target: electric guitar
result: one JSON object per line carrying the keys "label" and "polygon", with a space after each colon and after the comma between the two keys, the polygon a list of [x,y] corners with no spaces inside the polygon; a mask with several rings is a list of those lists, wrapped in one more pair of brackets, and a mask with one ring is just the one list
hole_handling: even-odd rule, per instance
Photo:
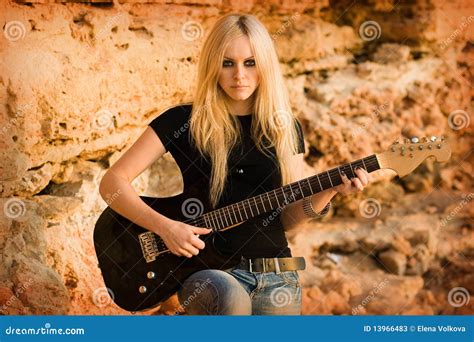
{"label": "electric guitar", "polygon": [[439,162],[447,161],[452,153],[444,137],[419,138],[414,138],[394,143],[387,151],[344,164],[326,171],[273,190],[215,210],[210,210],[203,205],[206,201],[198,196],[192,197],[184,193],[176,196],[165,198],[156,198],[141,196],[142,200],[155,210],[168,217],[194,226],[211,228],[213,232],[200,236],[207,246],[196,255],[190,258],[177,256],[171,253],[158,235],[135,224],[108,207],[101,214],[94,228],[94,245],[99,264],[106,287],[114,302],[123,309],[134,312],[152,308],[160,304],[176,292],[185,279],[195,272],[205,269],[227,269],[237,264],[241,258],[221,254],[214,244],[221,231],[233,228],[237,229],[240,224],[263,213],[277,209],[342,183],[341,175],[343,171],[349,178],[356,177],[354,170],[357,166],[363,168],[369,173],[384,168],[392,169],[401,177],[411,172],[427,158],[433,156]]}

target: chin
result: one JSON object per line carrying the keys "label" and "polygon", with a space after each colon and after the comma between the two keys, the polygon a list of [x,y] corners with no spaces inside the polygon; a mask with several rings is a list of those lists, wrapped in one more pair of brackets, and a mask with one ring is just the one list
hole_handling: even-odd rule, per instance
{"label": "chin", "polygon": [[252,94],[250,92],[246,93],[248,92],[244,93],[232,94],[228,94],[230,98],[231,98],[235,101],[244,101],[248,99]]}

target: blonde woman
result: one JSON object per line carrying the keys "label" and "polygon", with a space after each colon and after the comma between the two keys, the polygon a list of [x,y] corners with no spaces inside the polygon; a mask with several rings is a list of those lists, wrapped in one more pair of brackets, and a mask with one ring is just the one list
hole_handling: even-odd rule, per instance
{"label": "blonde woman", "polygon": [[[304,143],[302,130],[291,110],[273,41],[262,23],[252,15],[230,14],[219,19],[207,37],[201,53],[198,70],[197,91],[192,104],[174,106],[155,118],[140,138],[108,171],[101,182],[100,191],[104,199],[120,190],[120,196],[110,204],[112,208],[124,216],[133,219],[135,223],[158,234],[173,254],[190,258],[196,256],[206,245],[200,236],[210,233],[211,229],[196,227],[171,219],[147,206],[134,191],[130,184],[137,176],[168,151],[173,155],[183,175],[185,193],[200,193],[207,200],[206,207],[217,208],[269,191],[302,178]],[[284,232],[303,222],[326,213],[332,197],[337,193],[346,194],[355,191],[362,191],[368,182],[368,173],[360,168],[351,181],[344,176],[344,183],[278,209],[253,218],[235,228],[219,233],[216,245],[223,254],[240,257],[240,264],[225,270],[208,269],[196,272],[184,281],[177,296],[188,314],[230,315],[301,315],[301,287],[297,270],[304,269],[304,259],[292,257]]]}

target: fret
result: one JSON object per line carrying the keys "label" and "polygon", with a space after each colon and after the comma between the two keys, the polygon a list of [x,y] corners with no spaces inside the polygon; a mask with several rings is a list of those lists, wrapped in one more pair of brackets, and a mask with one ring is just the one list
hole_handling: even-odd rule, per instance
{"label": "fret", "polygon": [[295,200],[295,197],[293,192],[291,184],[290,183],[290,187],[289,185],[292,197],[292,202],[296,201]]}
{"label": "fret", "polygon": [[319,178],[319,175],[316,175],[316,177],[318,181],[320,187],[320,191],[324,190],[323,189],[321,182]]}
{"label": "fret", "polygon": [[362,162],[364,166],[364,168],[367,172],[367,168],[364,161],[364,158],[362,158]]}
{"label": "fret", "polygon": [[247,198],[248,205],[249,203],[249,208],[251,212],[252,217],[256,216],[254,215],[252,210],[252,206],[249,200]]}
{"label": "fret", "polygon": [[207,214],[205,214],[201,216],[205,219],[204,220],[206,225],[206,227],[211,228],[212,228],[209,224],[206,218]]}
{"label": "fret", "polygon": [[255,204],[257,212],[257,215],[261,214],[260,213],[260,211],[259,211],[257,203],[255,197],[253,197]]}
{"label": "fret", "polygon": [[306,197],[304,195],[304,193],[301,186],[301,182],[299,181],[297,182],[301,193],[302,197]]}
{"label": "fret", "polygon": [[215,216],[214,217],[215,213],[213,210],[210,214],[214,224],[215,224],[216,229],[217,229],[221,228],[219,226],[219,224],[216,217]]}
{"label": "fret", "polygon": [[[311,193],[312,196],[314,194],[312,188],[311,184],[309,180],[309,178],[306,179],[310,189]],[[317,176],[316,177],[317,179]]]}
{"label": "fret", "polygon": [[285,202],[283,202],[285,206],[288,202],[286,198],[284,189],[282,188],[283,197],[284,201]]}
{"label": "fret", "polygon": [[269,195],[268,191],[267,194],[266,192],[267,196],[271,209],[272,210],[273,210],[273,206],[271,200],[269,196]]}
{"label": "fret", "polygon": [[241,219],[241,221],[244,221],[243,217],[242,217],[240,209],[240,206],[237,202],[237,208],[239,215]]}
{"label": "fret", "polygon": [[223,229],[225,226],[225,225],[221,217],[220,210],[217,210],[216,213],[217,218],[221,221],[222,227]]}
{"label": "fret", "polygon": [[235,219],[236,224],[238,221],[239,223],[239,221],[235,213],[235,205],[230,206],[232,207],[232,211],[234,215]]}
{"label": "fret", "polygon": [[[233,224],[230,212],[229,206],[226,206],[227,210],[229,217],[228,215],[230,223],[229,227],[230,226]],[[226,222],[227,222],[227,218],[225,217],[226,218]]]}
{"label": "fret", "polygon": [[245,217],[246,215],[246,221],[249,217],[246,210],[245,205],[245,201],[241,201],[243,209],[244,209]]}
{"label": "fret", "polygon": [[264,211],[265,213],[267,211],[265,206],[264,201],[262,198],[262,196],[260,193],[259,198],[260,196],[260,201],[262,204]]}
{"label": "fret", "polygon": [[326,172],[328,175],[331,186],[332,188],[333,186],[333,185],[330,174],[329,175],[329,171],[326,171]]}
{"label": "fret", "polygon": [[221,215],[222,215],[225,222],[227,228],[229,225],[229,223],[227,221],[227,216],[225,212],[226,207],[222,208],[221,209]]}
{"label": "fret", "polygon": [[352,176],[349,178],[353,178],[355,176],[354,171],[352,165],[352,163],[349,163],[350,169],[351,167]]}
{"label": "fret", "polygon": [[276,192],[276,190],[274,190],[274,191],[278,205],[279,208],[281,206],[278,200],[278,196]]}

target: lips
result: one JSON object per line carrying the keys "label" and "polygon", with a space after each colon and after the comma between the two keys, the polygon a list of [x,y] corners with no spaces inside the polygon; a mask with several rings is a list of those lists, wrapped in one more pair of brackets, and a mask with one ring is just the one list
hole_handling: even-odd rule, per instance
{"label": "lips", "polygon": [[233,86],[230,88],[239,89],[248,88],[248,86]]}

